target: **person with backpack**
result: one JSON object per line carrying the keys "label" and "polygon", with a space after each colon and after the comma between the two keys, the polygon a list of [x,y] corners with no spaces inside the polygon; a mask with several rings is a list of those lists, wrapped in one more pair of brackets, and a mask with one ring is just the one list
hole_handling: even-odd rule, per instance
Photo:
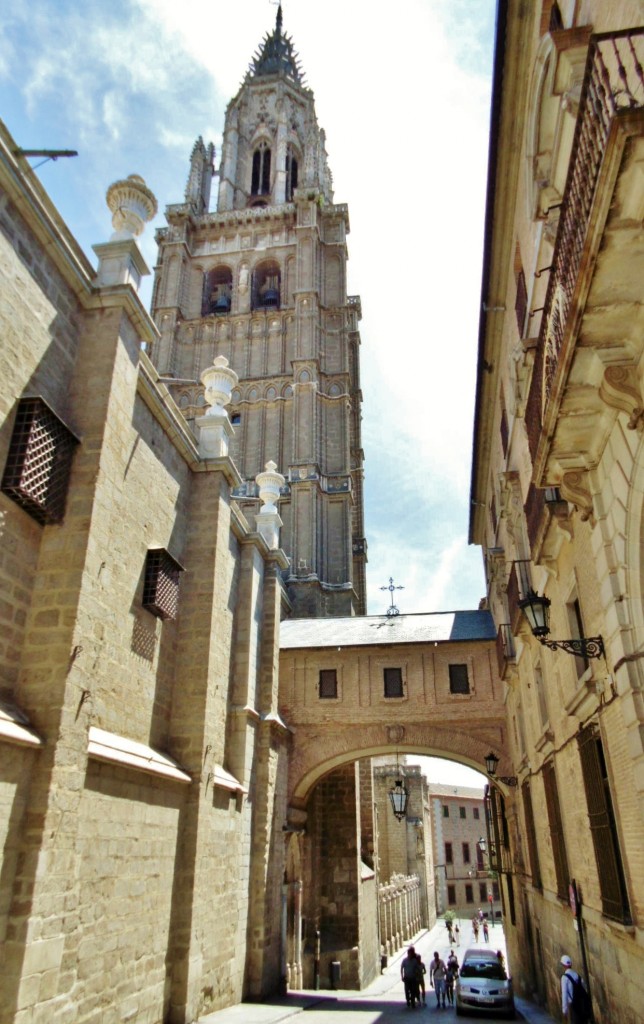
{"label": "person with backpack", "polygon": [[562,1009],[563,1020],[572,1024],[588,1024],[592,1019],[590,997],[578,973],[572,969],[572,959],[567,955],[562,955],[560,962],[565,969],[561,979]]}

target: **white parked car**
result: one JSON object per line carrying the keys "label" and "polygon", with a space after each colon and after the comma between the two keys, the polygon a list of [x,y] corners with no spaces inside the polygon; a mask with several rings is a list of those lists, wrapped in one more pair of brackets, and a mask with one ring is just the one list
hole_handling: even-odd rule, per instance
{"label": "white parked car", "polygon": [[504,966],[492,950],[479,948],[469,948],[464,954],[456,984],[456,1012],[459,1016],[468,1011],[487,1011],[496,1015],[505,1014],[511,1019],[515,1017],[515,1011],[512,982],[507,974]]}

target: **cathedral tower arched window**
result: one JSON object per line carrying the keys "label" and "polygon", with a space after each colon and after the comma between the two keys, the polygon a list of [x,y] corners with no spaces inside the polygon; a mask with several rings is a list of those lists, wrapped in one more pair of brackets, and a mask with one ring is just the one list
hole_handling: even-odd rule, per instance
{"label": "cathedral tower arched window", "polygon": [[279,265],[275,260],[265,260],[254,269],[253,278],[252,309],[270,308],[280,308],[281,273]]}
{"label": "cathedral tower arched window", "polygon": [[270,194],[271,162],[271,149],[265,141],[262,141],[253,153],[251,185],[251,196],[266,196]]}
{"label": "cathedral tower arched window", "polygon": [[228,266],[217,266],[204,275],[204,283],[202,309],[202,315],[217,314],[225,314],[230,312],[232,299],[232,272]]}
{"label": "cathedral tower arched window", "polygon": [[286,160],[286,202],[292,201],[294,191],[298,185],[298,160],[297,155],[293,148],[289,145],[287,149]]}

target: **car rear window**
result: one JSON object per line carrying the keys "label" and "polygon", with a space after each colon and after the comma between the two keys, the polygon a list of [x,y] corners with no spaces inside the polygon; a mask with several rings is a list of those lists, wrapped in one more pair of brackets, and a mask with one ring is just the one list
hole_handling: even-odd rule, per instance
{"label": "car rear window", "polygon": [[460,971],[461,978],[485,978],[495,980],[506,980],[506,974],[504,969],[496,958],[487,960],[478,959],[474,960],[465,960]]}

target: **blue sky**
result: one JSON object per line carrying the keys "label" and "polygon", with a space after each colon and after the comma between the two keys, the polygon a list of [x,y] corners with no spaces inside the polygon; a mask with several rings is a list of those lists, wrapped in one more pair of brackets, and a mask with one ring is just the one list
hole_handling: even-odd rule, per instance
{"label": "blue sky", "polygon": [[[362,297],[362,374],[369,613],[384,613],[390,595],[379,591],[391,576],[406,588],[395,596],[402,613],[476,607],[484,591],[481,553],[466,545],[495,0],[408,0],[396,6],[385,0],[331,0],[315,6],[304,0],[285,0],[284,28],[292,37],[316,100],[318,119],[325,131],[337,202],[348,202],[351,217],[349,291]],[[150,267],[155,263],[154,226],[162,225],[165,204],[182,201],[192,144],[200,133],[220,151],[225,105],[238,89],[254,50],[275,21],[276,7],[267,0],[128,0],[84,0],[34,0],[5,10],[0,31],[1,117],[23,148],[74,148],[80,156],[43,165],[37,174],[93,263],[92,244],[107,240],[112,228],[103,196],[110,182],[134,172],[142,175],[159,200],[160,214],[143,236],[142,247]],[[149,302],[150,279],[142,291]]]}

